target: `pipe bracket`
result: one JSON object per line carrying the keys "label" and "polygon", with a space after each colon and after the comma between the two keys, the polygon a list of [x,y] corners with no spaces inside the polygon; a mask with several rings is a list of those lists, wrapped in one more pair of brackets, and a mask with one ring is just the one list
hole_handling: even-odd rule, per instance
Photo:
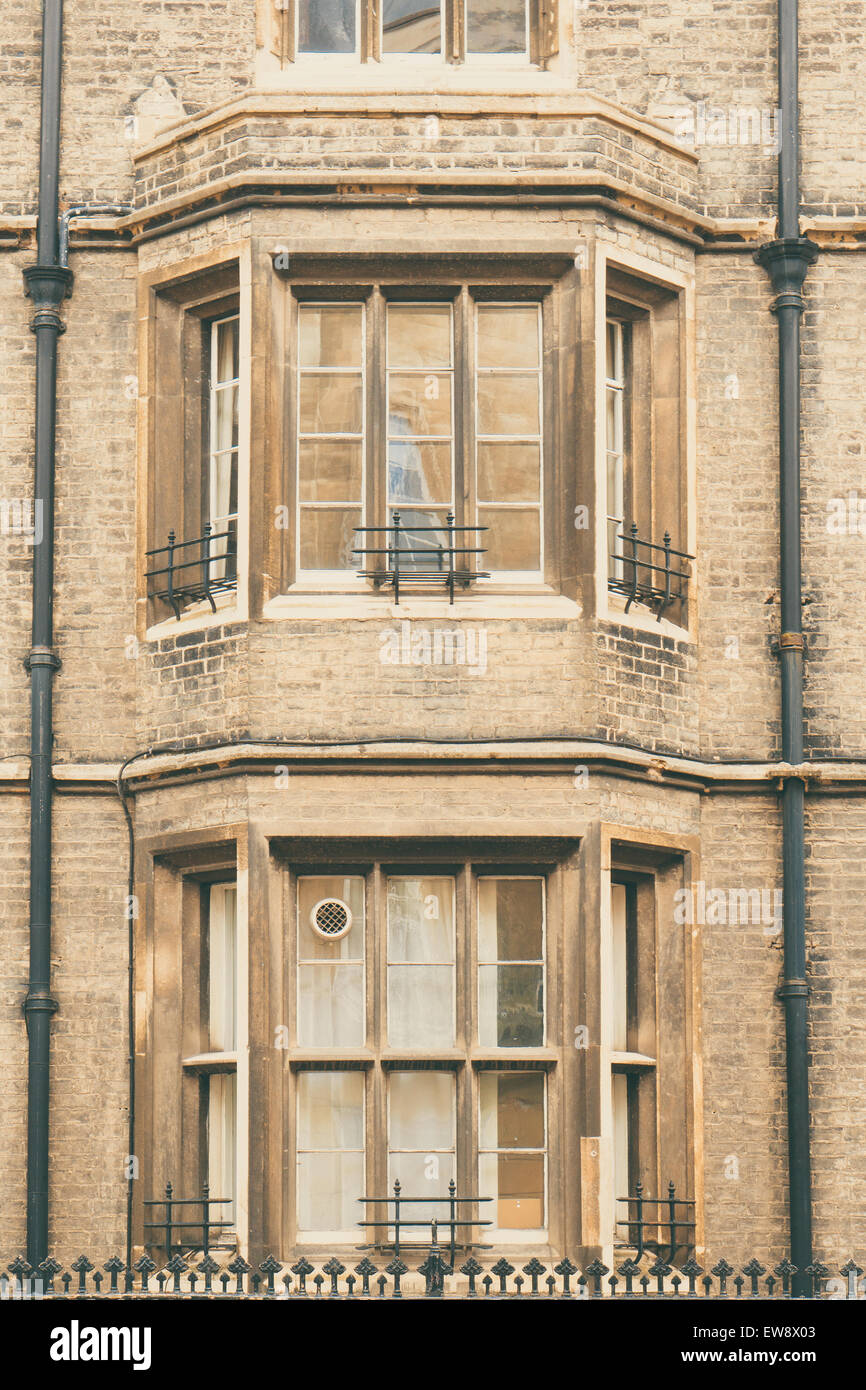
{"label": "pipe bracket", "polygon": [[802,633],[782,632],[779,638],[779,646],[780,650],[790,649],[804,652],[805,648],[804,639]]}

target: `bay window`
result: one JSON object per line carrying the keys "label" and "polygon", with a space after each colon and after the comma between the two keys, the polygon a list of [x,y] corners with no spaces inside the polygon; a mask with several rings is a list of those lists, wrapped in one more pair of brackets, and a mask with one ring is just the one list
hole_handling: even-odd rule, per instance
{"label": "bay window", "polygon": [[456,528],[457,566],[471,577],[540,578],[544,567],[542,301],[477,298],[467,288],[440,289],[438,299],[386,298],[379,286],[358,300],[301,300],[297,310],[297,407],[296,550],[300,577],[361,570],[375,578],[384,567],[385,528],[400,527],[406,574],[436,572],[436,556],[449,545],[449,525]]}
{"label": "bay window", "polygon": [[[296,1152],[295,1223],[300,1241],[362,1243],[363,1198],[381,1198],[400,1182],[402,1219],[415,1223],[400,1243],[424,1243],[431,1220],[447,1218],[449,1185],[454,1180],[458,1196],[488,1198],[477,1210],[461,1207],[460,1218],[488,1220],[498,1242],[519,1243],[547,1237],[548,1086],[553,1084],[559,1050],[545,1040],[560,1033],[550,1015],[545,977],[548,875],[488,871],[472,864],[451,871],[377,865],[362,872],[299,873],[294,880],[297,1008],[290,1065],[295,1078]],[[391,1221],[392,1204],[374,1216],[371,1206],[367,1218]],[[474,1243],[465,1230],[457,1238]]]}
{"label": "bay window", "polygon": [[480,56],[515,57],[538,62],[551,57],[558,51],[558,0],[273,0],[272,50],[284,59],[296,60],[311,56],[349,56],[364,61],[380,61],[396,56],[431,55],[455,64]]}

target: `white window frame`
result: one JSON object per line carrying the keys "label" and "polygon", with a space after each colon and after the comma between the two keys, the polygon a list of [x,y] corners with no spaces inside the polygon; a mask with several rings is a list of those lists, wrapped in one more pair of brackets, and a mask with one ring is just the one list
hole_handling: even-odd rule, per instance
{"label": "white window frame", "polygon": [[[312,1075],[346,1075],[359,1076],[361,1083],[361,1132],[366,1142],[367,1108],[368,1103],[366,1073],[361,1070],[342,1071],[336,1067],[300,1071],[296,1079],[295,1100],[295,1211],[298,1243],[310,1245],[325,1243],[358,1245],[361,1238],[362,1228],[360,1224],[350,1230],[309,1230],[300,1226],[300,1159],[302,1154],[337,1153],[361,1153],[362,1186],[365,1190],[368,1167],[367,1144],[363,1142],[361,1150],[340,1148],[326,1149],[303,1149],[300,1144],[301,1124],[301,1086],[305,1077]],[[363,1206],[359,1201],[358,1208],[360,1223]]]}
{"label": "white window frame", "polygon": [[[240,375],[220,381],[218,375],[220,328],[231,323],[237,324],[238,353],[238,369],[240,373],[240,312],[236,312],[211,320],[209,327],[209,354],[208,409],[209,437],[207,518],[215,535],[230,530],[230,523],[235,522],[235,566],[239,566],[238,541],[240,494]],[[239,418],[238,444],[222,450],[216,449],[218,412],[217,407],[219,395],[231,391],[234,396]],[[237,478],[238,510],[222,514],[216,513],[217,477],[218,458],[228,454],[232,459]],[[212,574],[219,577],[219,561],[212,568]],[[227,541],[220,543],[227,547]]]}
{"label": "white window frame", "polygon": [[[345,1045],[345,1050],[350,1051],[364,1046],[367,1033],[366,987],[367,983],[367,965],[366,882],[362,875],[332,875],[324,874],[300,874],[295,881],[295,919],[296,945],[295,966],[296,1034],[300,1029],[302,978],[301,967],[317,967],[332,966],[361,968],[361,1037],[357,1043]],[[322,958],[301,956],[301,919],[300,904],[301,884],[306,881],[340,876],[346,879],[358,879],[362,886],[363,916],[361,920],[354,919],[348,936],[359,932],[361,944],[361,953],[358,959],[328,961]],[[312,1051],[317,1050],[317,1045],[298,1042],[298,1046]],[[330,1051],[341,1051],[340,1045],[322,1045]]]}
{"label": "white window frame", "polygon": [[[605,363],[605,405],[604,428],[606,433],[607,489],[606,505],[608,529],[608,575],[610,579],[622,580],[624,573],[624,560],[611,558],[615,551],[622,551],[624,543],[619,538],[624,526],[625,470],[625,400],[627,385],[625,362],[625,326],[621,320],[607,316],[604,349]],[[614,329],[614,375],[608,373],[607,351],[608,334]],[[614,406],[613,417],[614,437],[612,441],[609,425],[608,406],[612,400]],[[614,472],[613,487],[610,476],[612,467]]]}
{"label": "white window frame", "polygon": [[[217,1064],[208,1076],[207,1127],[207,1171],[211,1196],[231,1198],[231,1205],[210,1208],[215,1221],[231,1220],[233,1226],[219,1230],[219,1238],[224,1241],[237,1226],[238,1186],[238,1091],[237,1078],[238,1036],[238,892],[236,883],[210,885],[208,904],[208,1058],[211,1065]],[[222,1035],[223,1046],[214,1046],[214,1034]],[[230,1190],[217,1190],[227,1184]]]}
{"label": "white window frame", "polygon": [[[543,1026],[542,1041],[534,1046],[541,1048],[547,1047],[548,1035],[548,986],[547,953],[547,881],[545,875],[495,873],[491,874],[477,874],[476,879],[476,911],[478,942],[475,989],[476,993],[476,1012],[479,1046],[505,1052],[510,1050],[497,1045],[482,1042],[480,1035],[481,1027],[481,970],[499,965],[542,965]],[[542,886],[542,954],[540,960],[502,961],[482,961],[480,953],[481,911],[480,897],[481,885],[485,880],[498,882],[505,881],[525,881],[540,882]]]}
{"label": "white window frame", "polygon": [[[487,565],[485,556],[480,556],[480,568],[489,570],[490,579],[477,581],[480,588],[503,584],[516,585],[526,584],[537,585],[543,578],[545,566],[545,441],[544,434],[545,406],[544,381],[544,317],[542,299],[510,301],[495,299],[473,300],[473,328],[474,340],[472,365],[473,381],[473,458],[467,466],[474,469],[475,523],[479,523],[479,512],[486,507],[492,510],[537,510],[539,522],[539,567],[534,570],[496,571]],[[539,504],[523,502],[508,503],[481,501],[478,494],[478,443],[537,443],[539,450]],[[529,375],[535,370],[539,384],[538,436],[482,435],[479,430],[478,388],[481,376]],[[535,306],[537,317],[538,345],[538,368],[478,368],[479,307],[524,308],[529,305]],[[477,534],[477,543],[483,546],[486,532]]]}
{"label": "white window frame", "polygon": [[[361,447],[360,526],[367,526],[368,379],[367,308],[366,299],[351,300],[302,300],[298,305],[296,337],[297,361],[295,392],[295,417],[297,425],[294,450],[296,495],[295,526],[296,584],[305,585],[341,586],[347,582],[360,590],[366,583],[354,566],[334,570],[320,569],[302,569],[301,564],[301,517],[304,510],[344,510],[357,504],[352,502],[302,503],[300,495],[300,458],[301,442],[306,439],[359,441]],[[358,375],[357,367],[302,367],[300,361],[300,340],[302,311],[308,308],[330,307],[336,303],[355,304],[361,307],[361,376],[362,430],[360,434],[302,434],[300,413],[302,380],[305,375]]]}

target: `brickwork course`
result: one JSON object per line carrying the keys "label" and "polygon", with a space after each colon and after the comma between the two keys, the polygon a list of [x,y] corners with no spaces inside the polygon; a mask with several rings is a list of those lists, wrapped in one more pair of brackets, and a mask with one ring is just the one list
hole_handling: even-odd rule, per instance
{"label": "brickwork course", "polygon": [[[400,837],[402,823],[493,837],[553,827],[577,838],[603,824],[700,847],[695,877],[720,890],[781,886],[781,812],[771,764],[780,758],[777,336],[769,280],[753,253],[776,234],[776,154],[768,143],[677,145],[673,131],[685,110],[776,112],[776,0],[642,0],[562,6],[559,53],[545,71],[441,80],[408,64],[388,86],[273,58],[271,0],[66,0],[60,203],[121,202],[134,214],[75,224],[69,258],[75,277],[59,348],[56,518],[54,759],[53,988],[60,1006],[52,1025],[51,1250],[63,1261],[94,1248],[123,1251],[126,1213],[127,1019],[126,825],[113,783],[123,760],[151,749],[250,745],[245,765],[200,778],[176,769],[134,795],[136,837],[207,837],[226,825],[289,826],[291,835]],[[694,439],[689,501],[696,558],[690,629],[644,620],[600,604],[590,544],[579,549],[571,602],[538,607],[405,609],[413,625],[485,634],[485,667],[383,664],[381,634],[404,619],[381,599],[367,614],[292,602],[269,573],[243,612],[228,608],[212,621],[150,622],[141,572],[152,471],[147,432],[155,410],[139,286],[221,257],[253,257],[284,242],[304,254],[523,247],[527,255],[589,247],[588,285],[600,255],[690,279],[695,315],[686,332]],[[819,765],[807,788],[807,893],[815,1256],[831,1265],[866,1252],[866,1104],[864,886],[866,719],[860,615],[866,602],[866,515],[864,375],[866,367],[866,3],[801,0],[802,227],[822,248],[806,282],[802,358],[802,469],[806,756]],[[781,939],[761,926],[700,925],[700,1173],[704,1257],[782,1259],[786,1250],[786,1111]],[[0,552],[0,1252],[24,1249],[27,1039],[21,1006],[27,988],[29,675],[32,545],[4,531]],[[8,0],[0,16],[0,381],[0,498],[27,499],[33,490],[35,348],[21,271],[34,260],[39,144],[41,3]],[[291,768],[287,790],[274,786],[272,744],[352,744],[352,761]],[[575,502],[595,502],[592,445],[561,468]],[[413,745],[413,776],[391,773],[375,753],[389,739]],[[557,544],[572,544],[572,507],[558,501]],[[460,767],[475,743],[501,767]],[[841,505],[856,518],[841,534],[828,520]],[[256,493],[249,525],[273,525]],[[438,763],[428,739],[451,745],[453,759]],[[589,406],[580,406],[577,430],[593,429]],[[631,750],[628,777],[610,760]]]}

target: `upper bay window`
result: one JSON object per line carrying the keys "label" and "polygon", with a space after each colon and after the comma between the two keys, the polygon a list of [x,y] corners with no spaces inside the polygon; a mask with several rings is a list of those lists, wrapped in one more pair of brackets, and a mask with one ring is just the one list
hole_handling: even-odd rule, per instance
{"label": "upper bay window", "polygon": [[385,569],[388,544],[404,548],[403,567],[409,576],[436,570],[443,550],[457,549],[456,567],[469,575],[540,576],[543,568],[543,439],[542,308],[540,302],[476,301],[466,289],[445,300],[388,301],[376,290],[358,301],[299,302],[297,325],[297,551],[299,575],[362,569],[370,575]]}
{"label": "upper bay window", "polygon": [[277,0],[273,16],[274,52],[293,60],[315,57],[354,57],[362,61],[387,61],[394,57],[431,56],[454,64],[481,58],[504,58],[538,62],[553,56],[557,49],[558,7],[555,0],[327,0],[325,0]]}

